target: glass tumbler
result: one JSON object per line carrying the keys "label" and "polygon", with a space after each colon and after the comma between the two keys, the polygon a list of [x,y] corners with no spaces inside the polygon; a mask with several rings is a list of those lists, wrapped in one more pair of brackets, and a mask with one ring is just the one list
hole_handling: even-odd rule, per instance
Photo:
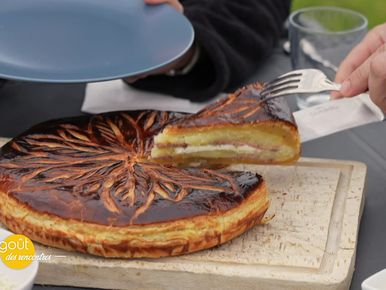
{"label": "glass tumbler", "polygon": [[[289,33],[292,69],[315,68],[321,70],[332,80],[334,80],[337,69],[341,62],[347,55],[361,40],[366,35],[368,22],[366,17],[352,10],[335,7],[324,7],[313,7],[301,9],[294,12],[290,15],[289,22]],[[296,95],[298,108],[303,109],[329,100],[330,93],[324,93],[315,95]]]}

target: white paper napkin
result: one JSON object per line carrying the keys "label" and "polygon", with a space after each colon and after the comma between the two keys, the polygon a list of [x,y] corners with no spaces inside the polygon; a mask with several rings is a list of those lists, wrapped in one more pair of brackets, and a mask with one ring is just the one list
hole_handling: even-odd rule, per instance
{"label": "white paper napkin", "polygon": [[302,110],[293,113],[298,127],[302,142],[305,142],[325,136],[348,129],[376,122],[380,122],[384,120],[385,117],[383,113],[371,100],[368,94],[364,94],[351,98],[346,98],[328,102]]}
{"label": "white paper napkin", "polygon": [[[93,83],[88,84],[86,88],[86,95],[82,107],[82,112],[93,113],[99,113],[112,111],[149,109],[169,111],[175,111],[195,113],[213,101],[202,103],[195,103],[185,99],[176,98],[172,96],[156,93],[147,92],[135,89],[127,85],[121,80],[114,80],[112,81]],[[226,94],[221,94],[215,99],[219,98]]]}

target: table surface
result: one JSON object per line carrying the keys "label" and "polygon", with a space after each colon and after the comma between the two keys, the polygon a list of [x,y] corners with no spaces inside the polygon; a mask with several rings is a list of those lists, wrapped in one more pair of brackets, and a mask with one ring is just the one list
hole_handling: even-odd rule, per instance
{"label": "table surface", "polygon": [[[332,135],[306,143],[302,145],[302,156],[359,161],[366,163],[368,167],[365,207],[360,228],[355,270],[351,286],[352,290],[361,289],[361,284],[364,279],[386,267],[386,181],[386,123],[376,123]],[[15,136],[36,123],[50,119],[83,114],[80,110],[84,96],[85,86],[81,84],[47,84],[16,82],[6,82],[0,90],[0,136],[7,137]],[[290,67],[289,57],[278,47],[270,58],[260,65],[258,70],[251,80],[267,81],[282,73],[289,71]],[[37,290],[82,289],[80,288],[44,286],[35,285],[33,289]],[[292,109],[296,109],[294,97],[288,97],[289,103]]]}

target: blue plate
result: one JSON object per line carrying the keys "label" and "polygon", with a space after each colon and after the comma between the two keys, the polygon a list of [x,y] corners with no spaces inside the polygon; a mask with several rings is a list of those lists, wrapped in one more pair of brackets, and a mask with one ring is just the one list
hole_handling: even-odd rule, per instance
{"label": "blue plate", "polygon": [[168,5],[149,6],[144,4],[143,0],[0,0],[0,76],[9,79],[49,82],[87,82],[113,79],[136,75],[156,69],[169,63],[181,56],[187,51],[193,42],[194,32],[190,23],[184,16]]}

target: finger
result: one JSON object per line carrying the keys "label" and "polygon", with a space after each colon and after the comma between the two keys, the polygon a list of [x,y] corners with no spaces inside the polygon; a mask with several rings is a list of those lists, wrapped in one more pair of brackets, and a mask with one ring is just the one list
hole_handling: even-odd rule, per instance
{"label": "finger", "polygon": [[370,96],[374,103],[379,106],[382,110],[386,112],[386,46],[384,46],[383,50],[373,57],[370,66],[369,90]]}
{"label": "finger", "polygon": [[352,72],[360,66],[381,46],[386,43],[386,24],[383,24],[376,27],[369,32],[366,36],[348,55],[343,61],[340,65],[336,77],[336,82],[341,82],[347,78]]}
{"label": "finger", "polygon": [[152,5],[163,4],[168,4],[175,8],[175,9],[181,13],[183,13],[183,7],[181,3],[177,0],[144,0],[146,4]]}
{"label": "finger", "polygon": [[351,97],[359,94],[362,93],[367,90],[370,72],[370,65],[372,58],[370,57],[360,66],[356,69],[343,81],[341,89],[339,93],[344,97]]}
{"label": "finger", "polygon": [[352,73],[350,74],[348,78],[343,81],[340,93],[345,97],[351,97],[359,94],[364,92],[368,89],[369,85],[370,70],[371,64],[374,58],[379,54],[384,53],[386,44],[378,48],[376,52],[375,52],[359,67]]}
{"label": "finger", "polygon": [[149,75],[147,74],[143,73],[145,74],[141,74],[130,77],[128,77],[124,79],[127,83],[131,84],[134,83],[139,80],[147,77]]}
{"label": "finger", "polygon": [[[338,71],[336,75],[335,82],[341,83],[351,74],[358,68],[381,46],[386,43],[386,24],[383,24],[376,27],[369,32],[366,36],[348,55],[343,61],[340,65]],[[330,97],[334,99],[344,97],[340,92],[333,92]]]}

